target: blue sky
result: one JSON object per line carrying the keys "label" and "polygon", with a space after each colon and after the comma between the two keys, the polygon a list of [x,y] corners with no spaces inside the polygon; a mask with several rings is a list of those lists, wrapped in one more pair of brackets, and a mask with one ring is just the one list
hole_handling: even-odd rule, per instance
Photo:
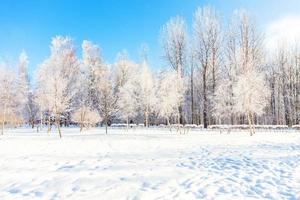
{"label": "blue sky", "polygon": [[138,61],[139,57],[139,50],[141,43],[147,43],[149,47],[149,60],[154,68],[160,68],[165,65],[161,57],[161,51],[159,39],[159,35],[162,25],[166,23],[170,17],[180,15],[186,18],[188,24],[191,24],[193,13],[197,7],[201,6],[210,5],[216,8],[220,12],[223,22],[232,15],[233,11],[241,8],[249,10],[255,18],[262,31],[270,24],[277,20],[286,16],[296,16],[300,9],[300,1],[296,0],[250,0],[246,1],[238,0],[140,0],[72,0],[1,0],[0,7],[0,59],[10,62],[17,59],[20,52],[24,49],[28,54],[30,61],[30,72],[33,73],[39,63],[49,55],[49,45],[52,37],[58,35],[66,35],[70,36],[74,39],[80,53],[80,47],[82,40],[86,39],[94,42],[100,45],[103,51],[104,59],[108,62],[113,62],[118,52],[127,49],[131,58]]}

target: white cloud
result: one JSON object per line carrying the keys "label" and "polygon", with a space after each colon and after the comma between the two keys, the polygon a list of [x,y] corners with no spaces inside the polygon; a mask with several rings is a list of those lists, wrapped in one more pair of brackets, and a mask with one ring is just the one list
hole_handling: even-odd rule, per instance
{"label": "white cloud", "polygon": [[267,26],[266,31],[266,38],[265,43],[266,41],[266,47],[268,51],[271,51],[275,49],[280,45],[285,45],[289,46],[294,45],[296,41],[300,41],[300,15],[290,15],[292,16],[287,16],[278,20],[274,21]]}

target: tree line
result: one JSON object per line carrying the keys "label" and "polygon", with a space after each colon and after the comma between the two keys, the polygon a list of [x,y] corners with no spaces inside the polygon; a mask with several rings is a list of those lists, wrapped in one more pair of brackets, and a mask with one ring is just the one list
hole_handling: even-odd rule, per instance
{"label": "tree line", "polygon": [[263,33],[259,31],[254,21],[246,11],[242,10],[234,13],[232,19],[225,25],[218,12],[213,7],[203,7],[195,10],[193,22],[189,30],[184,18],[179,16],[172,18],[162,27],[160,36],[163,55],[167,68],[160,70],[153,70],[155,66],[150,67],[147,46],[143,44],[142,53],[142,61],[138,63],[130,59],[126,51],[119,53],[114,63],[107,63],[102,55],[100,46],[89,41],[83,41],[81,46],[82,56],[78,57],[78,51],[72,38],[64,36],[57,36],[52,39],[50,47],[51,53],[38,67],[35,77],[35,84],[30,83],[28,68],[29,61],[25,52],[21,53],[15,70],[5,62],[0,64],[0,105],[2,128],[2,134],[6,124],[15,124],[48,125],[48,132],[55,123],[61,135],[60,126],[63,124],[76,123],[80,125],[80,129],[98,124],[109,126],[112,122],[143,123],[147,126],[164,123],[169,124],[203,124],[204,128],[214,124],[248,124],[252,126],[256,124],[265,124],[288,125],[299,124],[300,97],[299,50],[296,45],[292,47],[279,42],[278,48],[271,52],[265,48]]}

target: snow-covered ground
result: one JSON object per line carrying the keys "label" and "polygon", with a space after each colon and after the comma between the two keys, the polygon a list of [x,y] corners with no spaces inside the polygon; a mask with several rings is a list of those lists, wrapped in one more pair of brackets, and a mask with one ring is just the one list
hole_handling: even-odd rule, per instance
{"label": "snow-covered ground", "polygon": [[30,129],[18,129],[16,130],[8,130],[0,139],[0,199],[90,199],[185,199],[189,200],[196,199],[291,199],[300,199],[300,132],[261,132],[251,137],[248,132],[236,132],[229,134],[210,131],[191,131],[185,135],[181,135],[174,131],[170,133],[168,130],[143,130],[139,129],[126,131],[118,129],[110,130],[109,135],[104,135],[104,129],[93,129],[87,132],[79,133],[78,129],[63,129],[63,138],[59,139],[58,134],[36,133]]}

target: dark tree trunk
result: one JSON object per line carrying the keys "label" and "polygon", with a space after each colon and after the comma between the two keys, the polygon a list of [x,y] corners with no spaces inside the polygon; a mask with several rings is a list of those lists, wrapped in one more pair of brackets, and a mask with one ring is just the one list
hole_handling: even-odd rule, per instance
{"label": "dark tree trunk", "polygon": [[192,63],[191,68],[191,123],[193,124],[195,123],[194,118],[194,85],[193,81],[195,80],[193,80],[194,68]]}
{"label": "dark tree trunk", "polygon": [[57,115],[56,120],[56,122],[59,134],[60,138],[62,137],[60,126],[60,119],[59,115]]}
{"label": "dark tree trunk", "polygon": [[208,67],[204,66],[203,73],[203,78],[202,76],[203,80],[203,124],[204,128],[207,128],[208,126],[208,120],[207,111],[208,107],[207,102],[207,90],[206,75],[206,68]]}

